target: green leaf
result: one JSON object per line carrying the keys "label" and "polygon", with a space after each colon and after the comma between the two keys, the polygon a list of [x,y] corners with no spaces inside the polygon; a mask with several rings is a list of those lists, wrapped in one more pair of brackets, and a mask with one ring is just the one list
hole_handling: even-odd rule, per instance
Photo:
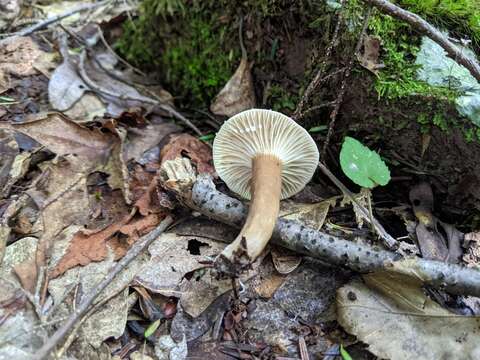
{"label": "green leaf", "polygon": [[346,351],[342,344],[340,346],[340,354],[343,360],[353,360],[349,353]]}
{"label": "green leaf", "polygon": [[385,163],[376,152],[371,150],[356,139],[350,137],[346,137],[342,146],[340,154],[340,162],[343,172],[355,183],[366,188],[372,188],[378,185],[386,185],[390,180],[390,172]]}
{"label": "green leaf", "polygon": [[214,139],[215,135],[216,134],[206,134],[208,135],[200,136],[198,139],[202,141],[209,141],[213,139]]}
{"label": "green leaf", "polygon": [[309,129],[309,133],[316,133],[324,131],[328,129],[329,128],[325,125],[318,125],[320,126],[316,126]]}
{"label": "green leaf", "polygon": [[147,329],[146,329],[144,333],[144,337],[147,338],[155,333],[155,332],[158,328],[160,324],[160,319],[157,319],[157,320],[150,324]]}

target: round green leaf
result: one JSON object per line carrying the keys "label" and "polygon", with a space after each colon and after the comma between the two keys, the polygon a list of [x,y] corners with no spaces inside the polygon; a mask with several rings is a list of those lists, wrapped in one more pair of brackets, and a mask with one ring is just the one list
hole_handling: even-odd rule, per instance
{"label": "round green leaf", "polygon": [[378,185],[386,185],[390,180],[390,171],[384,162],[376,152],[371,150],[356,139],[350,137],[346,137],[342,146],[340,154],[340,162],[343,172],[355,183],[366,188],[372,188]]}

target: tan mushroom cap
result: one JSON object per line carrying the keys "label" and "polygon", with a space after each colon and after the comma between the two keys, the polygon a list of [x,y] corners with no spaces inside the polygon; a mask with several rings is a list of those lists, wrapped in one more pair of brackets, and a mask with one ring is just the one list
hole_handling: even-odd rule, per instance
{"label": "tan mushroom cap", "polygon": [[225,122],[215,137],[213,145],[213,158],[215,169],[220,177],[232,191],[247,199],[251,198],[250,186],[252,175],[252,159],[261,154],[278,156],[282,163],[282,183],[281,198],[285,199],[299,192],[311,179],[318,164],[319,156],[317,146],[307,131],[286,115],[271,110],[251,109],[235,115]]}

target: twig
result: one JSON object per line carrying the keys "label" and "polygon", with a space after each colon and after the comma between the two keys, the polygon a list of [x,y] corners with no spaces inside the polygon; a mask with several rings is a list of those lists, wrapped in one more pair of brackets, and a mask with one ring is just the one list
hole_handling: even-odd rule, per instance
{"label": "twig", "polygon": [[323,161],[332,136],[339,110],[343,102],[343,99],[346,89],[347,80],[349,79],[356,55],[360,50],[361,46],[363,42],[363,38],[366,32],[372,8],[370,6],[366,12],[361,32],[357,41],[354,53],[351,57],[344,73],[339,92],[337,98],[335,102],[335,106],[330,115],[330,121],[328,131],[322,149],[320,156],[321,161]]}
{"label": "twig", "polygon": [[313,106],[304,111],[301,114],[300,113],[296,119],[298,122],[298,120],[303,118],[308,114],[314,111],[321,109],[321,108],[334,106],[336,103],[336,101],[327,101],[329,102],[325,102],[318,105]]}
{"label": "twig", "polygon": [[322,171],[342,192],[345,195],[356,205],[359,212],[366,221],[370,222],[386,246],[388,248],[394,250],[399,248],[399,244],[383,227],[373,216],[373,213],[370,218],[370,211],[367,209],[357,201],[353,193],[332,173],[330,171],[323,163],[319,163],[318,166]]}
{"label": "twig", "polygon": [[194,131],[198,136],[203,136],[203,133],[192,123],[186,118],[178,112],[171,106],[154,99],[147,97],[142,95],[134,96],[119,94],[107,89],[96,83],[90,78],[86,72],[85,67],[85,63],[86,53],[84,50],[80,55],[78,67],[79,74],[83,81],[94,91],[100,94],[123,100],[137,101],[138,102],[152,105],[157,106],[161,109],[167,112],[172,116],[182,121]]}
{"label": "twig", "polygon": [[424,34],[442,47],[448,54],[454,60],[468,69],[473,77],[480,82],[480,65],[449,40],[437,29],[418,15],[403,9],[385,0],[363,0],[367,3],[373,5],[385,13],[402,20],[409,24],[419,32]]}
{"label": "twig", "polygon": [[[96,8],[105,4],[112,0],[102,1],[97,3],[82,5],[75,8],[67,11],[61,14],[50,17],[34,25],[13,34],[10,36],[25,36],[29,35],[38,30],[40,30],[54,23],[64,19],[73,15],[80,12],[90,10]],[[1,40],[0,44],[4,41],[8,39],[8,38]]]}
{"label": "twig", "polygon": [[[345,266],[360,272],[367,272],[384,270],[400,274],[407,275],[434,287],[444,289],[454,294],[480,296],[480,271],[458,265],[417,258],[404,258],[399,254],[360,243],[349,241],[315,230],[295,221],[279,218],[273,234],[272,241],[276,244],[305,255],[321,259],[330,263]],[[247,208],[242,202],[217,191],[210,175],[202,174],[194,181],[187,169],[178,169],[174,171],[169,170],[170,174],[186,174],[187,178],[180,176],[178,178],[161,176],[161,183],[163,187],[172,191],[182,203],[211,218],[236,227],[241,227],[247,216]],[[172,162],[167,161],[161,166],[172,166]],[[174,159],[174,164],[185,165],[185,161],[177,163]]]}
{"label": "twig", "polygon": [[[335,45],[337,40],[339,31],[343,16],[341,10],[338,16],[337,21],[331,41],[325,52],[324,59],[320,66],[319,70],[314,78],[310,83],[306,89],[305,92],[299,102],[292,117],[295,119],[299,118],[306,104],[309,100],[312,93],[319,85],[325,81],[325,78],[322,78],[322,75],[325,70],[327,61],[328,60]],[[345,0],[341,0],[340,2],[342,9],[344,4]]]}
{"label": "twig", "polygon": [[145,77],[147,76],[146,74],[129,63],[117,54],[110,46],[106,40],[100,26],[98,25],[97,24],[97,28],[99,36],[99,37],[106,49],[122,63],[133,71]]}
{"label": "twig", "polygon": [[94,301],[99,295],[112,281],[118,274],[150,244],[162,233],[164,232],[169,225],[174,221],[169,215],[151,232],[144,236],[129,249],[127,253],[92,291],[85,296],[79,305],[66,321],[48,340],[35,354],[32,359],[38,360],[45,359],[49,354],[65,337],[75,325],[86,313]]}

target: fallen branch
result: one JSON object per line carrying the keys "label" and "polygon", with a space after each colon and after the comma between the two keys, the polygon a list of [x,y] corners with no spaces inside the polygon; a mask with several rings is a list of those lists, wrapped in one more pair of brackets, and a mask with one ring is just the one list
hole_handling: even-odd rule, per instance
{"label": "fallen branch", "polygon": [[87,312],[94,301],[100,294],[124,268],[155,240],[161,234],[162,234],[173,221],[171,217],[168,216],[152,231],[140,239],[129,249],[127,253],[113,268],[105,277],[91,292],[86,295],[78,306],[63,325],[59,328],[37,352],[33,355],[32,359],[37,360],[45,359],[56,346],[60,343],[76,324]]}
{"label": "fallen branch", "polygon": [[[279,218],[272,237],[273,243],[305,255],[321,259],[332,264],[341,265],[363,273],[381,270],[385,270],[414,277],[424,283],[434,287],[444,289],[454,294],[480,296],[480,271],[458,265],[422,259],[414,257],[405,259],[399,254],[367,245],[345,240],[305,226],[295,221]],[[174,192],[179,200],[185,205],[215,220],[240,228],[247,216],[247,207],[240,201],[217,191],[210,176],[202,174],[195,181],[191,174],[191,169],[184,158],[165,162],[160,172],[161,185],[165,188]],[[218,268],[220,272],[228,273],[228,269]]]}
{"label": "fallen branch", "polygon": [[406,22],[420,32],[424,34],[442,47],[448,54],[454,60],[468,69],[473,77],[480,82],[480,65],[466,54],[458,47],[446,38],[441,32],[418,15],[403,9],[399,6],[395,5],[388,1],[384,0],[365,0],[363,1],[374,6],[385,13]]}

